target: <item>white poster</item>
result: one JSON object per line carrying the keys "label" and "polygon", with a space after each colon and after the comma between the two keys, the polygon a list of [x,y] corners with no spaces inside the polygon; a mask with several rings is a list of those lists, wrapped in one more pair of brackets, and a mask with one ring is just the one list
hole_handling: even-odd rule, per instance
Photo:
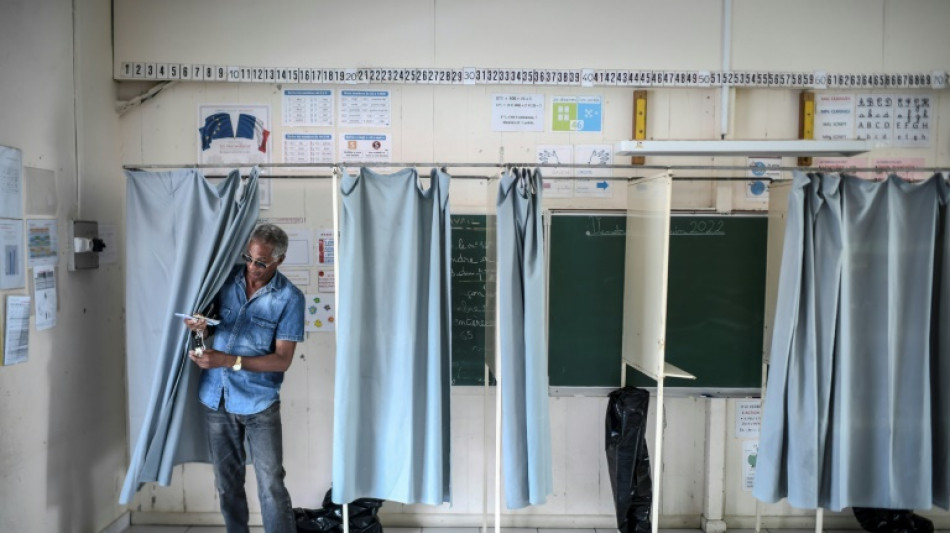
{"label": "white poster", "polygon": [[24,228],[22,220],[12,220],[0,219],[0,289],[25,288],[25,259],[23,251],[23,234]]}
{"label": "white poster", "polygon": [[251,166],[261,163],[269,163],[271,150],[270,131],[270,107],[266,105],[243,105],[203,104],[199,106],[198,129],[198,145],[199,163],[204,164],[221,164],[222,168],[217,172],[207,172],[210,174],[227,172],[232,166]]}
{"label": "white poster", "polygon": [[612,170],[608,168],[601,169],[592,167],[611,165],[613,164],[613,150],[611,145],[599,145],[578,145],[574,147],[574,163],[580,165],[590,165],[591,167],[580,167],[575,168],[574,173],[575,177],[593,178],[606,177],[612,177]]}
{"label": "white poster", "polygon": [[492,131],[534,131],[539,132],[544,131],[544,94],[492,94]]}
{"label": "white poster", "polygon": [[6,301],[6,315],[3,354],[3,365],[17,364],[27,361],[29,345],[29,328],[30,296],[22,296],[8,295]]}
{"label": "white poster", "polygon": [[781,175],[781,171],[775,170],[782,165],[782,157],[765,157],[763,158],[747,158],[747,165],[749,169],[747,175],[751,180],[746,182],[745,191],[746,198],[765,202],[769,199],[768,188],[770,181],[780,179]]}
{"label": "white poster", "polygon": [[761,400],[756,399],[750,400],[740,400],[736,402],[735,427],[735,438],[758,438],[761,425]]}
{"label": "white poster", "polygon": [[344,134],[341,140],[340,149],[340,159],[342,163],[391,162],[391,142],[389,134]]}
{"label": "white poster", "polygon": [[871,174],[867,172],[858,172],[846,170],[850,168],[868,168],[868,157],[858,157],[817,157],[813,159],[813,166],[825,170],[830,170],[844,172],[864,178],[870,178]]}
{"label": "white poster", "polygon": [[318,271],[318,293],[335,293],[335,271],[332,269],[322,269]]}
{"label": "white poster", "polygon": [[610,181],[602,178],[598,179],[581,179],[579,178],[574,180],[574,191],[575,197],[600,198],[611,197],[613,187]]}
{"label": "white poster", "polygon": [[27,219],[27,239],[29,252],[28,267],[35,267],[43,265],[56,265],[58,260],[58,250],[57,221],[44,219]]}
{"label": "white poster", "polygon": [[34,268],[33,286],[34,290],[35,312],[35,326],[38,331],[52,328],[56,325],[57,311],[56,282],[56,276],[54,266],[39,266]]}
{"label": "white poster", "polygon": [[855,115],[854,108],[854,94],[818,94],[815,100],[814,138],[824,140],[848,140],[854,138]]}
{"label": "white poster", "polygon": [[333,91],[324,89],[284,89],[282,98],[283,116],[283,126],[304,126],[329,127],[334,125],[334,110]]}
{"label": "white poster", "polygon": [[22,218],[23,189],[22,170],[22,154],[19,149],[0,145],[0,217],[11,218]]}
{"label": "white poster", "polygon": [[573,147],[570,145],[536,145],[536,152],[537,163],[541,165],[568,165],[563,167],[552,167],[548,166],[541,168],[542,177],[569,177],[573,176],[573,168],[570,166],[573,162]]}
{"label": "white poster", "polygon": [[892,173],[894,173],[908,180],[914,181],[926,179],[932,176],[932,173],[901,170],[896,170],[892,171],[888,169],[896,169],[919,168],[925,166],[925,158],[876,158],[871,160],[871,166],[882,170],[876,171],[872,174],[873,178],[882,180]]}
{"label": "white poster", "polygon": [[391,123],[391,98],[390,91],[386,90],[367,91],[361,90],[342,90],[340,94],[339,127],[389,127]]}
{"label": "white poster", "polygon": [[334,143],[333,134],[299,133],[284,133],[283,138],[283,163],[298,163],[302,164],[319,163],[334,163]]}
{"label": "white poster", "polygon": [[311,276],[310,271],[305,269],[289,269],[281,268],[280,271],[289,281],[304,292],[309,288]]}
{"label": "white poster", "polygon": [[933,110],[931,105],[932,97],[928,94],[900,94],[895,97],[894,124],[894,145],[902,147],[930,147],[932,136]]}
{"label": "white poster", "polygon": [[335,262],[335,243],[332,229],[317,230],[317,264],[329,266],[333,266]]}
{"label": "white poster", "polygon": [[886,144],[891,144],[893,140],[894,122],[894,108],[895,96],[888,94],[858,94],[856,105],[856,139],[876,141]]}
{"label": "white poster", "polygon": [[311,332],[324,331],[335,331],[335,313],[333,297],[325,294],[307,294],[306,299],[307,303],[305,311],[305,331]]}
{"label": "white poster", "polygon": [[546,199],[551,198],[569,198],[573,197],[574,189],[573,179],[544,178],[546,168],[542,170],[542,182],[543,192],[542,197]]}
{"label": "white poster", "polygon": [[284,228],[288,236],[288,248],[282,266],[310,266],[313,264],[311,256],[312,242],[312,233],[310,229],[304,228]]}
{"label": "white poster", "polygon": [[757,463],[758,440],[748,440],[742,442],[742,476],[743,490],[750,493],[754,487],[756,463]]}

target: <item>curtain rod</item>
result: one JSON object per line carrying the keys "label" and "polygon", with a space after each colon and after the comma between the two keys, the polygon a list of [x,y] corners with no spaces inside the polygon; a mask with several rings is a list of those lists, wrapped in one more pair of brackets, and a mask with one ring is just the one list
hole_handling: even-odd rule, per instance
{"label": "curtain rod", "polygon": [[[473,168],[492,168],[501,169],[519,167],[542,168],[572,168],[646,170],[712,170],[747,171],[754,167],[739,165],[648,165],[614,164],[608,165],[572,164],[504,163],[384,162],[353,162],[351,163],[262,163],[254,165],[240,164],[126,164],[121,167],[125,170],[163,169],[216,169],[229,168],[233,169],[252,168],[293,168],[304,169],[315,168],[398,167]],[[950,172],[950,167],[850,167],[832,168],[808,166],[776,166],[774,167],[756,167],[766,171],[840,172]],[[745,177],[742,179],[767,179],[763,177]],[[315,177],[313,176],[285,176],[289,177]],[[609,178],[589,178],[593,179],[611,179]]]}

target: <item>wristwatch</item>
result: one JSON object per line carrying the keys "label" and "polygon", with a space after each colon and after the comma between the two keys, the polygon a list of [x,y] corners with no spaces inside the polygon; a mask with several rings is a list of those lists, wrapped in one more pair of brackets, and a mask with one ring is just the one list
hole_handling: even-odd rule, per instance
{"label": "wristwatch", "polygon": [[242,368],[242,356],[237,356],[234,365],[231,366],[232,370],[236,371],[240,371]]}

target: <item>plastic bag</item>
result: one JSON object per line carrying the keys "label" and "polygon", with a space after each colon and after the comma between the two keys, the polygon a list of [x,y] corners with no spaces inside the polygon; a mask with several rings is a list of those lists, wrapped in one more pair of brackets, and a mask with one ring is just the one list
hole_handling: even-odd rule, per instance
{"label": "plastic bag", "polygon": [[[342,506],[332,502],[332,488],[326,492],[322,503],[323,507],[317,510],[298,508],[294,508],[294,512],[298,533],[341,533],[343,529],[342,525],[343,517]],[[378,518],[378,510],[382,507],[384,500],[368,498],[360,498],[348,504],[349,528],[351,533],[384,533]]]}
{"label": "plastic bag", "polygon": [[910,510],[853,507],[852,510],[859,523],[864,530],[873,533],[933,533],[934,529],[932,521],[915,514]]}
{"label": "plastic bag", "polygon": [[651,531],[652,485],[650,463],[645,436],[650,392],[633,387],[625,387],[610,393],[606,416],[606,431],[605,446],[611,485],[614,496],[618,530],[622,533],[646,533]]}

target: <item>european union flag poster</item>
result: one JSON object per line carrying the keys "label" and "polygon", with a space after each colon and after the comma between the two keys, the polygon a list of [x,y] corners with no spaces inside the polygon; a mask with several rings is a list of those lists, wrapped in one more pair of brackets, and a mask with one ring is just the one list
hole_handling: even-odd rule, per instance
{"label": "european union flag poster", "polygon": [[271,145],[270,136],[270,105],[239,105],[201,104],[199,108],[198,124],[196,129],[199,160],[200,164],[220,164],[224,167],[232,167],[236,165],[247,166],[270,162]]}

